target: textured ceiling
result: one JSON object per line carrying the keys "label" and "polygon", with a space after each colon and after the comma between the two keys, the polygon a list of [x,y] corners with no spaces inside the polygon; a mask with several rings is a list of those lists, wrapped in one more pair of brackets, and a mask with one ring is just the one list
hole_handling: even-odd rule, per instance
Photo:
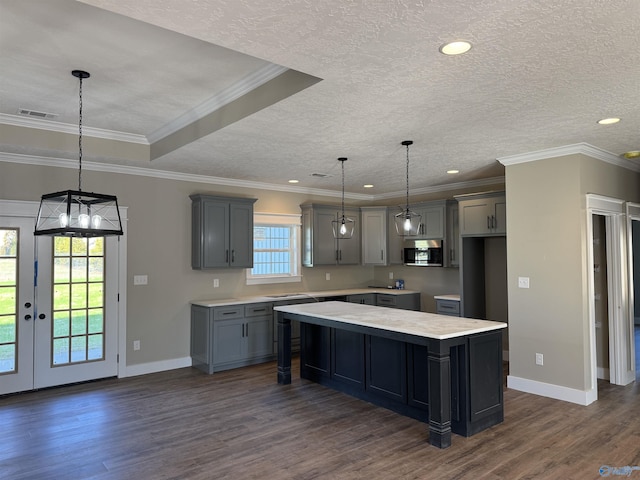
{"label": "textured ceiling", "polygon": [[[77,155],[69,130],[77,120],[77,80],[68,73],[76,67],[92,73],[84,85],[85,158],[91,161],[281,185],[287,190],[287,179],[297,178],[301,188],[341,189],[339,157],[346,156],[345,187],[352,194],[387,195],[405,190],[405,151],[400,142],[408,138],[415,142],[410,151],[412,189],[501,176],[504,171],[497,158],[584,142],[616,155],[640,148],[640,3],[636,0],[476,0],[472,1],[222,0],[83,0],[0,0],[0,153],[74,159]],[[444,42],[465,38],[474,45],[469,53],[451,58],[437,51]],[[57,113],[53,120],[20,121],[17,108]],[[91,148],[91,136],[108,136],[111,131],[118,148]],[[601,126],[595,121],[612,115],[623,119],[617,125]],[[447,175],[450,168],[460,169],[459,175]],[[317,178],[312,173],[329,173],[331,177]],[[58,127],[60,139],[48,137]],[[365,191],[364,183],[376,185]]]}

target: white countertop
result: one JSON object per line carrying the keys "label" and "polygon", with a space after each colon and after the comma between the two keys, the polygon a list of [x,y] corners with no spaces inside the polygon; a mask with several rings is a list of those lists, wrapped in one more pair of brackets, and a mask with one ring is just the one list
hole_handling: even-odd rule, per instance
{"label": "white countertop", "polygon": [[449,294],[447,295],[438,295],[434,296],[434,299],[439,300],[445,300],[460,301],[460,295],[458,294]]}
{"label": "white countertop", "polygon": [[312,303],[273,307],[277,311],[305,315],[357,325],[441,340],[506,328],[506,323],[442,315],[437,314],[350,303],[329,301],[330,302]]}
{"label": "white countertop", "polygon": [[284,301],[285,300],[310,298],[315,299],[337,296],[377,293],[381,294],[400,295],[420,293],[419,291],[381,288],[361,288],[357,289],[348,289],[308,292],[275,294],[259,296],[252,296],[222,299],[212,299],[194,300],[190,302],[191,304],[206,307],[213,307],[231,305],[255,303]]}

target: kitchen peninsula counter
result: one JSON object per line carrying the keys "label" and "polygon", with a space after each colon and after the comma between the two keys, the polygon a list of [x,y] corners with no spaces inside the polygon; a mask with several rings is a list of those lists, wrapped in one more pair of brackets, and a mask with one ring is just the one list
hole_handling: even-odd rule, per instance
{"label": "kitchen peninsula counter", "polygon": [[429,423],[429,442],[443,449],[451,444],[451,432],[469,436],[503,421],[502,333],[505,323],[447,316],[429,313],[384,308],[367,305],[338,302],[324,302],[274,307],[278,314],[278,384],[291,384],[291,319],[301,322],[301,377],[323,384],[403,414]]}

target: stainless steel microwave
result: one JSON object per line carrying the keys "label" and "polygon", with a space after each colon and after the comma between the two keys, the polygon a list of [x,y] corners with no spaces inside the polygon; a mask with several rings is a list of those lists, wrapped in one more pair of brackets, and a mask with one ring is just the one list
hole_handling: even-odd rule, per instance
{"label": "stainless steel microwave", "polygon": [[406,265],[417,266],[443,266],[443,240],[419,240],[404,240],[403,259],[403,263]]}

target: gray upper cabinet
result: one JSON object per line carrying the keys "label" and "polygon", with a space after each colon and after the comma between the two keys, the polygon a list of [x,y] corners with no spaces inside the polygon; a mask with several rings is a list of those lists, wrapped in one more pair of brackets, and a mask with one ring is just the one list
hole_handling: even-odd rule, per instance
{"label": "gray upper cabinet", "polygon": [[446,200],[436,201],[421,204],[417,204],[409,208],[422,216],[420,229],[417,235],[406,238],[427,239],[444,239],[446,234],[445,228],[446,222]]}
{"label": "gray upper cabinet", "polygon": [[506,201],[504,192],[491,192],[485,193],[455,196],[459,203],[459,212],[460,236],[481,236],[506,235]]}
{"label": "gray upper cabinet", "polygon": [[445,244],[445,252],[446,264],[451,267],[459,267],[459,246],[460,240],[459,217],[459,207],[457,202],[449,202],[447,205],[447,244]]}
{"label": "gray upper cabinet", "polygon": [[196,194],[190,196],[192,203],[192,268],[197,269],[224,268],[251,268],[253,264],[253,205],[257,199],[224,197]]}
{"label": "gray upper cabinet", "polygon": [[302,213],[302,233],[303,237],[302,264],[306,266],[329,265],[360,265],[360,254],[361,250],[360,241],[360,214],[359,209],[345,209],[345,216],[355,220],[355,229],[352,239],[337,239],[333,237],[332,221],[341,218],[341,207],[316,204],[301,205]]}
{"label": "gray upper cabinet", "polygon": [[361,207],[362,227],[362,265],[387,265],[402,264],[403,243],[404,237],[397,234],[395,226],[395,215],[401,210],[391,207]]}

